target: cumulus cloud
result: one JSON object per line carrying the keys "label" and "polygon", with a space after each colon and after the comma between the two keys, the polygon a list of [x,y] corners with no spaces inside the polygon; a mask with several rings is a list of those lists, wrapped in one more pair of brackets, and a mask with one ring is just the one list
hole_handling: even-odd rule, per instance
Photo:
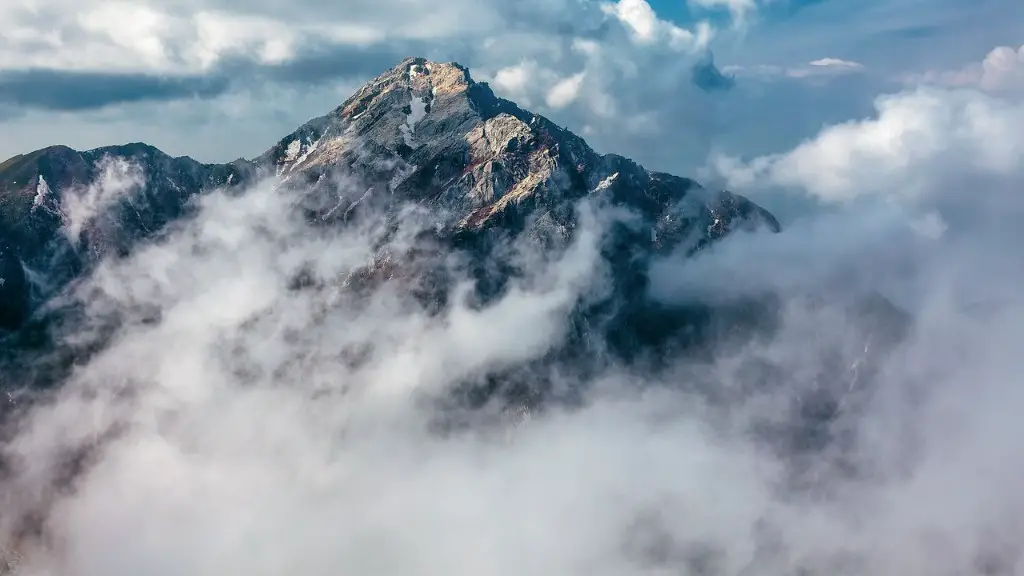
{"label": "cumulus cloud", "polygon": [[684,29],[674,24],[660,19],[646,0],[619,0],[615,3],[602,3],[602,10],[613,16],[629,28],[635,41],[642,44],[649,44],[657,42],[666,42],[674,49],[694,51],[705,48],[711,37],[711,27],[705,22],[699,23],[696,32]]}
{"label": "cumulus cloud", "polygon": [[876,100],[874,117],[827,127],[789,152],[756,158],[746,162],[723,155],[714,160],[718,171],[724,174],[732,185],[743,189],[762,182],[801,190],[826,201],[847,201],[866,196],[912,199],[932,193],[938,184],[949,179],[960,179],[961,185],[974,187],[972,194],[985,195],[985,178],[1007,179],[1021,177],[1020,157],[1024,151],[1024,140],[1014,127],[1024,120],[1024,107],[1021,103],[1002,99],[976,91],[922,87],[909,91],[882,96]]}
{"label": "cumulus cloud", "polygon": [[921,83],[957,87],[976,87],[993,94],[1008,96],[1017,96],[1024,95],[1024,46],[1017,48],[1006,46],[1000,46],[991,50],[981,62],[959,69],[906,74],[902,80],[909,83]]}
{"label": "cumulus cloud", "polygon": [[1024,94],[1024,45],[1016,49],[1005,46],[995,48],[988,54],[982,63],[982,75],[980,79],[980,84],[983,89],[996,92],[1014,92],[1018,94]]}
{"label": "cumulus cloud", "polygon": [[586,73],[582,72],[568,77],[561,80],[553,86],[547,94],[546,103],[548,107],[556,109],[565,107],[577,98],[580,89]]}
{"label": "cumulus cloud", "polygon": [[53,0],[36,4],[10,4],[0,14],[10,25],[3,33],[4,69],[27,70],[38,69],[114,73],[188,74],[204,71],[231,58],[245,58],[268,66],[295,59],[300,52],[321,44],[366,46],[386,39],[383,24],[389,23],[387,39],[394,41],[449,35],[453,30],[452,23],[473,31],[493,23],[493,14],[452,3],[428,10],[426,4],[411,6],[412,10],[379,11],[366,4],[348,6],[344,20],[328,5],[318,6],[321,18],[309,19],[268,4],[250,4],[244,12],[213,2],[203,4],[182,0],[157,5],[103,1],[76,3]]}

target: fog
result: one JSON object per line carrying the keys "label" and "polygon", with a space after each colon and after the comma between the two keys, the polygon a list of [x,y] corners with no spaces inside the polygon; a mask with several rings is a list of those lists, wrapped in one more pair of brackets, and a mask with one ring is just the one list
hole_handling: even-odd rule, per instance
{"label": "fog", "polygon": [[[527,419],[495,400],[458,427],[442,426],[470,408],[446,402],[465,382],[543,357],[565,341],[573,306],[607,289],[610,271],[600,256],[601,239],[616,215],[585,201],[570,243],[544,254],[525,240],[508,242],[524,273],[496,300],[482,306],[471,297],[470,275],[456,254],[442,261],[455,282],[441,314],[425,309],[400,273],[367,295],[348,290],[357,268],[391,253],[399,263],[431,220],[411,208],[394,234],[383,219],[366,218],[350,226],[310,226],[291,207],[292,197],[265,180],[242,194],[215,192],[202,197],[196,214],[125,258],[105,261],[73,291],[90,319],[65,338],[82,338],[116,312],[120,328],[102,351],[80,364],[54,396],[27,406],[5,446],[0,487],[0,545],[19,554],[18,575],[435,574],[785,574],[834,575],[1019,574],[1024,458],[1017,456],[1024,309],[1019,172],[972,161],[953,167],[945,154],[935,178],[915,153],[912,162],[886,164],[887,170],[920,171],[911,200],[876,192],[863,200],[800,215],[778,235],[738,233],[694,257],[666,255],[651,266],[651,297],[669,303],[722,303],[770,295],[779,306],[774,326],[756,337],[739,338],[700,360],[684,357],[660,370],[616,362],[582,380],[557,365],[535,375],[581,392],[582,403],[531,407]],[[819,389],[838,394],[838,404],[824,428],[808,429],[802,411]],[[857,305],[880,295],[900,308],[908,322],[896,337],[876,322],[879,309]],[[89,197],[105,198],[124,181],[125,169],[108,171]],[[810,139],[786,165],[808,172]],[[774,185],[800,189],[801,182],[765,180],[766,196]],[[849,165],[842,173],[854,182],[861,167]]]}

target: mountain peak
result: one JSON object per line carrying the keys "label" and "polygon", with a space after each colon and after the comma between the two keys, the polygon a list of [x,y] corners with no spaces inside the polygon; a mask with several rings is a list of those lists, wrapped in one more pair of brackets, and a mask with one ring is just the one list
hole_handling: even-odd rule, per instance
{"label": "mountain peak", "polygon": [[457,94],[465,92],[475,85],[467,68],[455,62],[443,63],[431,61],[421,57],[410,57],[402,60],[399,64],[363,85],[340,109],[342,115],[347,117],[358,115],[363,110],[367,100],[396,89],[410,91],[420,97]]}
{"label": "mountain peak", "polygon": [[[573,201],[592,193],[608,195],[643,211],[652,218],[662,215],[685,197],[691,211],[742,204],[727,194],[710,195],[692,180],[651,172],[622,156],[597,154],[582,138],[546,119],[495,95],[486,83],[474,82],[467,68],[455,62],[440,63],[412,56],[368,82],[330,114],[311,120],[256,160],[258,166],[283,178],[283,183],[322,189],[326,214],[346,214],[337,201],[328,200],[334,193],[327,176],[338,170],[363,177],[365,196],[434,204],[446,220],[440,225],[446,229],[481,229],[532,211],[537,207]],[[747,212],[772,228],[778,228],[775,220],[759,209]],[[702,216],[697,219],[724,223],[733,220]]]}
{"label": "mountain peak", "polygon": [[[254,160],[207,166],[186,157],[173,158],[146,144],[134,143],[80,152],[58,146],[13,158],[0,165],[0,242],[8,247],[7,261],[24,263],[31,270],[47,269],[48,283],[57,289],[107,253],[123,253],[186,211],[190,197],[214,188],[243,186],[257,178],[271,177],[280,188],[298,191],[307,215],[324,222],[347,221],[370,209],[391,210],[412,202],[431,211],[436,230],[441,237],[471,237],[498,228],[514,234],[529,228],[532,237],[563,236],[575,227],[573,204],[589,196],[624,207],[640,217],[641,229],[629,241],[629,250],[697,250],[738,227],[780,229],[775,217],[749,200],[726,192],[712,193],[690,179],[650,171],[623,156],[596,153],[582,138],[546,119],[494,94],[486,83],[475,82],[465,66],[410,56],[362,86],[338,108],[303,125]],[[101,161],[109,156],[140,166],[145,182],[121,195],[79,228],[83,234],[60,234],[67,221],[63,200],[102,176]]]}

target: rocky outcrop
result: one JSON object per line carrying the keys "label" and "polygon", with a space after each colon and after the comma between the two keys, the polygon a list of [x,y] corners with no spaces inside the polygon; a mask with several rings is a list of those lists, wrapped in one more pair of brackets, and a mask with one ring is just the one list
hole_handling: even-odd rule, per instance
{"label": "rocky outcrop", "polygon": [[507,226],[529,214],[553,210],[590,194],[605,195],[616,202],[638,210],[656,222],[655,238],[663,243],[695,225],[703,228],[694,242],[724,235],[737,222],[778,230],[778,223],[769,213],[745,199],[726,192],[710,193],[691,180],[649,171],[621,156],[597,154],[580,138],[543,117],[524,110],[509,101],[496,97],[487,84],[474,82],[468,70],[455,63],[438,63],[412,57],[371,81],[331,113],[306,123],[255,161],[264,173],[280,174],[285,184],[330,188],[328,175],[339,170],[362,177],[367,191],[356,198],[338,198],[336,203],[322,202],[323,217],[346,214],[357,201],[373,204],[373,195],[397,203],[411,201],[427,203],[443,220],[443,228],[454,231],[479,230],[495,225]]}

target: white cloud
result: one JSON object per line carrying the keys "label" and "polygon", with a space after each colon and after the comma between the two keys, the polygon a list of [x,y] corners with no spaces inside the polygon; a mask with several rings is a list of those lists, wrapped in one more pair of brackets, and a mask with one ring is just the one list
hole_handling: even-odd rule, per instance
{"label": "white cloud", "polygon": [[352,4],[342,15],[329,6],[306,8],[320,12],[319,18],[305,18],[299,12],[282,12],[279,7],[260,11],[261,5],[252,5],[243,10],[201,6],[188,0],[177,0],[155,4],[122,2],[118,0],[91,0],[87,2],[48,0],[34,4],[6,4],[0,8],[0,16],[8,25],[0,33],[0,69],[41,69],[104,72],[141,72],[159,74],[184,74],[201,72],[229,57],[250,58],[261,64],[277,64],[291,60],[305,47],[321,45],[362,46],[387,39],[402,40],[444,37],[462,30],[470,33],[493,23],[496,17],[486,6],[476,9],[448,4],[442,7],[401,3],[402,10],[367,10],[367,5]]}
{"label": "white cloud", "polygon": [[64,225],[63,232],[74,242],[79,241],[82,229],[96,217],[106,212],[115,203],[140,189],[146,182],[145,174],[139,166],[121,158],[105,157],[97,165],[98,177],[87,185],[76,187],[62,192],[60,196],[60,210]]}
{"label": "white cloud", "polygon": [[904,82],[911,84],[932,84],[948,86],[975,87],[994,94],[1024,96],[1024,45],[1018,48],[1003,46],[992,49],[981,62],[958,69],[930,71],[906,74],[902,78]]}
{"label": "white cloud", "polygon": [[983,89],[995,92],[1012,92],[1024,94],[1024,44],[1016,50],[1005,46],[995,48],[987,55],[982,64],[982,74],[980,80],[980,84]]}
{"label": "white cloud", "polygon": [[858,69],[863,68],[863,65],[859,63],[830,57],[815,60],[809,63],[810,66],[821,67],[829,67],[851,69]]}
{"label": "white cloud", "polygon": [[777,77],[782,76],[790,78],[814,78],[824,76],[833,76],[861,72],[866,68],[862,63],[829,57],[811,61],[803,65],[793,66],[784,66],[763,64],[750,66],[729,65],[721,67],[723,72],[742,76],[755,77]]}
{"label": "white cloud", "polygon": [[[87,1],[47,0],[39,2],[5,4],[0,10],[5,26],[0,32],[0,70],[39,68],[57,70],[181,74],[202,72],[230,57],[243,57],[268,66],[290,61],[309,47],[336,46],[362,46],[385,41],[446,41],[486,34],[501,36],[510,30],[501,11],[507,8],[497,3],[458,2],[442,4],[389,0],[394,6],[362,0],[339,9],[331,5],[316,5],[289,12],[274,4],[253,3],[242,9],[215,1],[176,0],[158,3],[126,3],[119,0],[91,0]],[[704,24],[692,32],[660,19],[645,0],[626,0],[603,5],[603,12],[619,20],[640,44],[665,43],[679,50],[695,50],[707,44],[711,30]],[[583,5],[569,4],[554,7],[554,13],[565,15],[570,22],[584,21],[597,9]],[[550,6],[536,8],[553,18]],[[316,12],[316,19],[304,14]]]}
{"label": "white cloud", "polygon": [[826,201],[845,201],[868,195],[913,198],[928,194],[953,173],[1006,178],[1024,174],[1020,160],[1024,155],[1024,133],[1017,129],[1024,120],[1024,103],[1015,103],[974,91],[921,88],[878,98],[875,117],[827,127],[788,153],[762,157],[746,162],[727,157],[716,158],[717,169],[728,176],[730,184],[741,189],[768,184],[799,189]]}
{"label": "white cloud", "polygon": [[552,74],[547,70],[540,68],[534,60],[523,60],[517,64],[499,69],[491,80],[491,84],[498,90],[511,95],[525,95],[528,90],[532,88],[534,83],[551,78]]}
{"label": "white cloud", "polygon": [[642,44],[649,44],[657,42],[665,42],[674,49],[693,52],[700,50],[706,47],[712,35],[710,26],[704,22],[698,24],[695,32],[687,30],[667,21],[660,19],[646,0],[619,0],[613,3],[605,3],[600,6],[606,13],[613,16],[628,27],[636,41]]}
{"label": "white cloud", "polygon": [[586,72],[584,71],[565,78],[561,80],[553,86],[547,94],[546,103],[548,107],[556,109],[565,107],[574,101],[578,97]]}

